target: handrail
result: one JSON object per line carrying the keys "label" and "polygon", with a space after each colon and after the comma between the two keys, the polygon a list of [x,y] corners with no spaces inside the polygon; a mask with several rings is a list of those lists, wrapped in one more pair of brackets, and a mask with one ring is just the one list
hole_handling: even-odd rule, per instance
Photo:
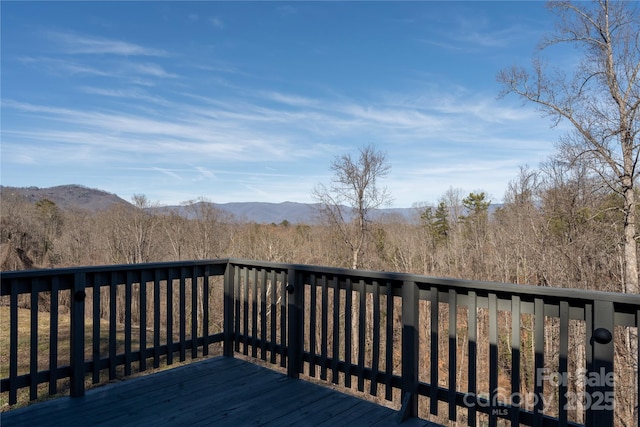
{"label": "handrail", "polygon": [[[445,417],[475,425],[480,416],[495,426],[500,418],[512,421],[512,425],[612,425],[617,388],[608,381],[579,386],[572,382],[571,368],[586,368],[586,374],[606,376],[614,372],[614,344],[625,334],[635,339],[635,355],[637,359],[637,333],[640,323],[640,295],[439,278],[401,273],[369,271],[235,259],[210,260],[4,272],[1,276],[0,303],[9,306],[9,372],[0,381],[11,405],[17,402],[18,390],[28,388],[31,401],[39,396],[38,384],[49,383],[49,394],[58,393],[60,379],[70,378],[70,395],[83,396],[86,376],[93,384],[153,367],[186,360],[209,354],[210,346],[222,343],[225,356],[241,353],[287,369],[289,377],[311,376],[376,396],[382,390],[385,399],[396,402],[400,420],[426,414]],[[44,316],[36,310],[29,310],[29,370],[18,372],[19,306],[49,308],[49,346],[45,364],[38,349],[38,326]],[[598,406],[572,409],[576,397],[603,397]],[[69,362],[60,355],[60,338],[70,334]],[[536,402],[515,402],[513,396],[531,396]],[[69,309],[70,326],[61,319],[62,308]],[[562,380],[550,386],[550,373],[557,373]]]}

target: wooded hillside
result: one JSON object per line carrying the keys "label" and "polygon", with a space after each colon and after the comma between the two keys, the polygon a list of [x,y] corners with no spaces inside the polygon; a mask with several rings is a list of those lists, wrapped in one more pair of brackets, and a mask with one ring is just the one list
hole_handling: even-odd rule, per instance
{"label": "wooded hillside", "polygon": [[[584,170],[571,169],[559,162],[550,162],[539,170],[524,169],[511,184],[502,207],[491,209],[491,202],[484,193],[463,194],[460,190],[450,189],[442,196],[438,205],[416,207],[413,219],[398,215],[388,215],[370,221],[360,266],[365,269],[406,272],[439,276],[563,287],[622,291],[623,235],[622,199],[595,180]],[[114,204],[103,210],[82,209],[76,206],[60,206],[48,199],[30,200],[17,194],[3,191],[1,219],[2,270],[230,257],[347,267],[351,264],[351,254],[337,237],[333,226],[320,224],[260,224],[243,222],[206,203],[190,202],[183,205],[190,218],[174,213],[150,213],[151,203],[142,195],[134,197],[133,204]]]}

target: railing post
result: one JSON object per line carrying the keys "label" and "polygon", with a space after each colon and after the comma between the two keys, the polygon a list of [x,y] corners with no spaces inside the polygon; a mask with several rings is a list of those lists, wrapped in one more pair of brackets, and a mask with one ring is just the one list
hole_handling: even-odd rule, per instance
{"label": "railing post", "polygon": [[84,379],[85,373],[84,353],[85,347],[85,302],[86,294],[85,289],[86,281],[86,277],[85,273],[77,272],[74,277],[72,292],[71,313],[71,328],[70,343],[71,347],[70,358],[71,371],[70,386],[70,393],[71,397],[82,397],[85,393]]}
{"label": "railing post", "polygon": [[614,374],[613,370],[614,348],[613,332],[614,328],[614,309],[613,302],[595,300],[593,306],[593,321],[590,341],[592,353],[591,371],[586,373],[587,389],[585,394],[589,397],[586,401],[586,425],[591,427],[613,425],[614,405]]}
{"label": "railing post", "polygon": [[[419,290],[417,284],[411,281],[404,281],[402,288],[402,405],[399,416],[399,421],[401,422],[418,416],[418,386],[419,328]],[[431,387],[437,387],[437,384],[432,384]]]}
{"label": "railing post", "polygon": [[289,269],[287,275],[287,324],[288,337],[287,350],[288,361],[287,368],[287,373],[290,378],[298,379],[302,364],[301,356],[302,354],[302,338],[303,328],[302,324],[303,320],[302,315],[302,298],[304,290],[304,286],[295,269]]}
{"label": "railing post", "polygon": [[224,275],[224,285],[223,324],[224,343],[223,346],[223,355],[227,357],[234,357],[234,297],[234,287],[235,267],[228,261]]}

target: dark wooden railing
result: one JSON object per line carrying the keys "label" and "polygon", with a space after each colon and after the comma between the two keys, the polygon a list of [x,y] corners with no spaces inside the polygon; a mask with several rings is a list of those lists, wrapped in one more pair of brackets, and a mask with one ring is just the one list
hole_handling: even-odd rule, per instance
{"label": "dark wooden railing", "polygon": [[[619,392],[638,394],[637,335],[640,322],[640,295],[633,295],[435,278],[423,276],[230,259],[221,260],[8,272],[2,274],[0,303],[9,307],[9,319],[1,322],[9,331],[8,374],[1,379],[1,389],[12,406],[18,400],[18,390],[28,388],[32,401],[42,393],[57,394],[67,378],[70,396],[83,396],[87,382],[98,383],[165,365],[209,355],[221,347],[227,357],[238,353],[286,369],[289,376],[297,379],[302,374],[396,403],[400,420],[429,414],[476,425],[481,419],[494,426],[500,418],[514,425],[612,425]],[[581,389],[572,385],[570,367],[586,368],[585,377],[604,379],[615,373],[614,351],[620,337],[626,338],[636,364],[631,389],[620,390],[615,381],[590,381]],[[28,353],[28,369],[18,361]],[[20,328],[28,314],[29,328]],[[572,409],[578,399],[584,408]],[[19,334],[29,329],[29,337]]]}

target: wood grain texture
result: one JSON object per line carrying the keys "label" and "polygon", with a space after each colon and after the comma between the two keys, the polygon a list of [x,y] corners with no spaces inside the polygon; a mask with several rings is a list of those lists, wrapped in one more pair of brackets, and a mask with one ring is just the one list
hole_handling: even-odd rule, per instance
{"label": "wood grain texture", "polygon": [[[286,425],[396,425],[397,411],[312,383],[288,378],[285,374],[241,360],[227,357],[217,357],[141,377],[130,379],[89,390],[80,398],[63,397],[3,413],[1,419],[2,427],[19,426],[65,425],[75,426],[140,425],[166,426],[185,425],[193,426]],[[433,425],[421,420],[412,420],[411,425]]]}

